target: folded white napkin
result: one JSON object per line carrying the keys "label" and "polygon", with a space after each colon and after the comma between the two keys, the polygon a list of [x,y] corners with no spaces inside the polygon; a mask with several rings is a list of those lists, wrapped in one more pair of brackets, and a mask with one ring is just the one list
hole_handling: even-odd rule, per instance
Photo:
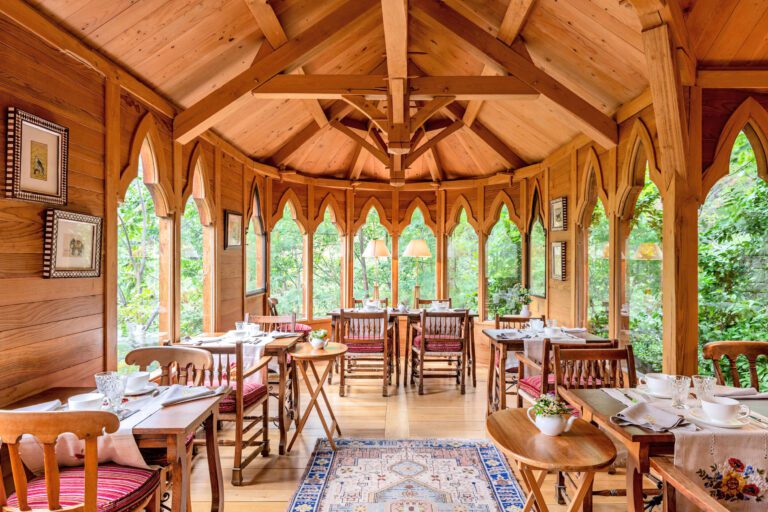
{"label": "folded white napkin", "polygon": [[270,335],[273,339],[277,339],[284,338],[293,337],[298,335],[298,333],[290,332],[285,332],[273,331]]}
{"label": "folded white napkin", "polygon": [[43,412],[54,411],[62,407],[62,403],[60,400],[57,399],[52,401],[42,403],[15,409],[15,411],[20,412]]}
{"label": "folded white napkin", "polygon": [[758,392],[754,387],[740,388],[730,386],[716,385],[714,391],[714,395],[720,397],[726,397],[744,399],[763,399],[768,398],[768,392]]}
{"label": "folded white napkin", "polygon": [[696,430],[695,426],[685,420],[683,416],[675,414],[645,402],[640,402],[626,408],[611,418],[612,422],[618,425],[632,425],[658,432],[670,431],[675,429],[682,428]]}
{"label": "folded white napkin", "polygon": [[565,327],[561,328],[563,332],[570,333],[580,333],[587,332],[587,329],[584,327],[578,327],[570,328]]}
{"label": "folded white napkin", "polygon": [[173,405],[198,399],[205,398],[229,392],[231,386],[224,384],[215,389],[211,389],[203,386],[184,386],[179,384],[171,386],[165,395],[161,406],[165,407]]}

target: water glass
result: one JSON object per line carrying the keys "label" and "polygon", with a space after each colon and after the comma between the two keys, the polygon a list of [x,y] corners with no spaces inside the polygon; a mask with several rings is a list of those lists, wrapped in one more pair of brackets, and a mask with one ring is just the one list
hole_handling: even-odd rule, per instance
{"label": "water glass", "polygon": [[116,413],[121,409],[123,396],[125,391],[125,380],[116,372],[100,372],[95,375],[96,384],[98,391],[106,397],[111,410]]}
{"label": "water glass", "polygon": [[690,392],[691,378],[687,376],[675,375],[676,376],[669,376],[672,383],[672,407],[680,409],[687,408],[688,397]]}
{"label": "water glass", "polygon": [[708,399],[713,397],[714,389],[717,380],[713,376],[694,375],[692,378],[693,385],[697,406],[700,406],[701,399]]}
{"label": "water glass", "polygon": [[558,321],[555,319],[547,319],[546,322],[546,326],[549,328],[553,328],[553,329],[558,327]]}
{"label": "water glass", "polygon": [[235,322],[235,329],[238,331],[243,331],[245,330],[246,322],[242,322]]}

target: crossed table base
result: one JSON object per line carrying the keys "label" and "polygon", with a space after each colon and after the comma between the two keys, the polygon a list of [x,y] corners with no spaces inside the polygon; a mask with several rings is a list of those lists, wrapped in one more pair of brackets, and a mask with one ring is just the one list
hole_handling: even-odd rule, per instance
{"label": "crossed table base", "polygon": [[[347,352],[347,346],[339,343],[330,343],[323,349],[315,349],[308,343],[299,343],[290,355],[296,362],[310,397],[309,402],[305,410],[301,415],[295,432],[286,450],[290,452],[296,440],[301,433],[313,408],[317,413],[332,449],[336,451],[336,445],[333,439],[334,432],[340,436],[341,431],[323,386],[327,380],[335,360]],[[317,399],[321,396],[331,420],[330,426]],[[315,362],[328,361],[321,377],[316,367]],[[311,382],[307,368],[309,368],[315,380],[315,385]]]}

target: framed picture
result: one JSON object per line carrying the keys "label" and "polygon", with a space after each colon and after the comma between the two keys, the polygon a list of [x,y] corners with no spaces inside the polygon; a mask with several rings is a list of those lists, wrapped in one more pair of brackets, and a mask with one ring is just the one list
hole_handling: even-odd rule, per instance
{"label": "framed picture", "polygon": [[550,226],[552,231],[567,231],[567,197],[564,196],[550,201]]}
{"label": "framed picture", "polygon": [[224,210],[224,226],[225,232],[224,247],[225,249],[242,246],[242,237],[243,217],[241,213],[228,210]]}
{"label": "framed picture", "polygon": [[69,129],[14,107],[9,107],[7,121],[6,197],[24,200],[60,205],[65,205],[67,201],[68,133]]}
{"label": "framed picture", "polygon": [[566,241],[560,242],[552,242],[551,247],[551,276],[553,280],[565,281],[566,277]]}
{"label": "framed picture", "polygon": [[102,218],[78,213],[49,209],[46,213],[46,219],[44,245],[44,278],[52,278],[100,277],[101,259]]}

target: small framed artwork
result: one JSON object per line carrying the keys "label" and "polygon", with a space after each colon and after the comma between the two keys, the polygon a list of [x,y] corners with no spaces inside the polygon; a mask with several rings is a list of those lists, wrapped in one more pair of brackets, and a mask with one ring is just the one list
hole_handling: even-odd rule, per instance
{"label": "small framed artwork", "polygon": [[78,213],[51,209],[46,211],[46,218],[44,248],[44,278],[67,278],[100,277],[102,228],[102,218]]}
{"label": "small framed artwork", "polygon": [[550,226],[552,231],[567,231],[567,197],[564,196],[550,201]]}
{"label": "small framed artwork", "polygon": [[224,210],[224,227],[225,231],[224,248],[225,249],[242,246],[242,237],[243,217],[241,213],[228,210]]}
{"label": "small framed artwork", "polygon": [[65,206],[67,202],[68,136],[68,129],[64,127],[14,107],[8,107],[7,129],[6,196],[10,198]]}
{"label": "small framed artwork", "polygon": [[560,242],[552,242],[551,247],[551,276],[553,280],[565,281],[566,277],[566,241]]}

